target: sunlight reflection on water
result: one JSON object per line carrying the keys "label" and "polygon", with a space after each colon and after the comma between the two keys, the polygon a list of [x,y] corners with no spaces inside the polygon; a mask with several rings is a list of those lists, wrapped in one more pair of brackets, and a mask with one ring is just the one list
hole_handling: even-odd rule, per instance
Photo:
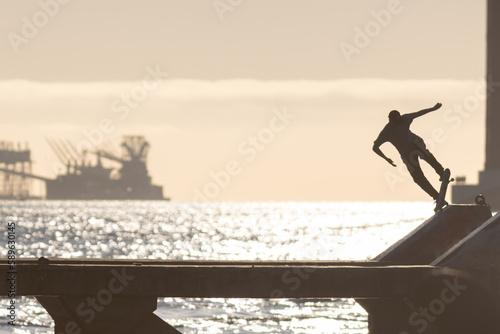
{"label": "sunlight reflection on water", "polygon": [[[432,214],[432,203],[383,203],[332,203],[328,202],[312,203],[189,203],[134,201],[36,201],[16,202],[0,202],[1,220],[17,222],[18,252],[22,257],[105,258],[118,258],[227,260],[365,260],[373,257],[413,229]],[[159,298],[156,314],[185,333],[367,333],[367,316],[362,308],[350,299],[317,300],[202,299]],[[18,317],[22,327],[10,332],[5,320],[0,326],[0,333],[53,333],[53,324],[50,317],[34,298],[22,297]],[[6,319],[6,313],[2,309],[0,316]],[[1,247],[5,255],[5,239]]]}

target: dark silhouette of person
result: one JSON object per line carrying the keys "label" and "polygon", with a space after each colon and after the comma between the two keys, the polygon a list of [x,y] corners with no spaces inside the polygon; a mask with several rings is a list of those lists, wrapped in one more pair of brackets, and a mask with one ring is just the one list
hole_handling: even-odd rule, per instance
{"label": "dark silhouette of person", "polygon": [[437,200],[439,194],[426,178],[420,166],[419,159],[423,160],[430,164],[441,178],[444,172],[444,168],[436,159],[427,148],[422,138],[410,131],[410,126],[413,120],[428,113],[439,109],[443,104],[437,103],[434,107],[415,112],[402,115],[396,110],[392,110],[389,114],[389,122],[380,133],[378,137],[374,142],[373,151],[384,159],[393,166],[396,167],[393,161],[386,156],[380,149],[381,145],[386,142],[390,142],[397,149],[400,154],[402,159],[413,179],[421,188],[435,200]]}

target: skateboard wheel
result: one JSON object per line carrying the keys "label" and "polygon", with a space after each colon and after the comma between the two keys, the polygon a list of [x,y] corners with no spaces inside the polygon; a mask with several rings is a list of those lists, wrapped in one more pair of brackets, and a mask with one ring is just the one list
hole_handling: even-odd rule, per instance
{"label": "skateboard wheel", "polygon": [[485,199],[485,197],[481,194],[480,194],[475,197],[475,202],[477,205],[481,205],[483,206],[487,205]]}

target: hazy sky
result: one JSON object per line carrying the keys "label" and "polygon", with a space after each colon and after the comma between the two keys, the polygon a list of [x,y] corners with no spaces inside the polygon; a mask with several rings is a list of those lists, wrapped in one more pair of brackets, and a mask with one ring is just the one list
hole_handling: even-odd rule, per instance
{"label": "hazy sky", "polygon": [[[443,102],[443,109],[414,122],[412,129],[424,138],[438,159],[455,174],[466,174],[472,182],[484,163],[484,98],[486,1],[416,0],[365,1],[341,0],[148,0],[142,1],[41,0],[0,2],[0,75],[1,139],[28,142],[32,150],[35,174],[55,176],[60,166],[44,138],[68,138],[81,148],[91,142],[117,148],[123,134],[144,134],[151,144],[149,167],[154,182],[164,186],[164,194],[176,200],[192,200],[198,192],[209,200],[428,200],[428,196],[400,169],[393,168],[371,151],[372,143],[386,122],[390,109],[411,112]],[[400,166],[400,158],[392,147],[385,145],[381,148]],[[426,169],[432,183],[437,184],[437,176]]]}

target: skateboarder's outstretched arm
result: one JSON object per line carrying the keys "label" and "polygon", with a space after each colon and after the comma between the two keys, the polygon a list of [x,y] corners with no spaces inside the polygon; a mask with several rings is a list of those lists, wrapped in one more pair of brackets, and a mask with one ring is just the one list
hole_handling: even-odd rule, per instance
{"label": "skateboarder's outstretched arm", "polygon": [[410,114],[414,116],[413,118],[416,118],[424,115],[428,113],[440,109],[442,105],[441,103],[437,103],[434,107],[421,110],[417,112]]}
{"label": "skateboarder's outstretched arm", "polygon": [[397,167],[396,166],[392,160],[386,156],[385,155],[380,149],[380,144],[379,144],[376,142],[375,142],[373,147],[373,151],[384,159],[390,164],[395,167]]}

